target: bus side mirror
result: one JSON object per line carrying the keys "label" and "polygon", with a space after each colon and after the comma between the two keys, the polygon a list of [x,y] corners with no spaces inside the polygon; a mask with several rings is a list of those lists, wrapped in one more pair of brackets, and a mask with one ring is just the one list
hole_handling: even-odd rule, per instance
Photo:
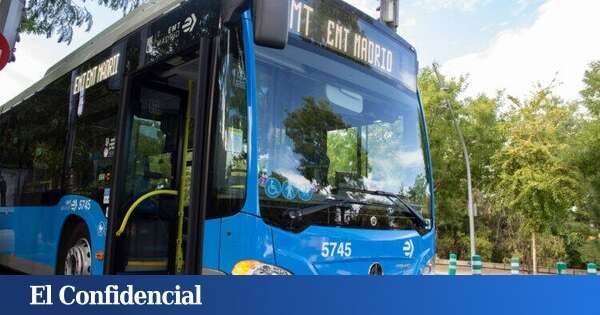
{"label": "bus side mirror", "polygon": [[279,49],[283,49],[286,47],[288,40],[289,16],[290,8],[290,1],[286,0],[253,0],[254,30],[255,44],[271,48]]}

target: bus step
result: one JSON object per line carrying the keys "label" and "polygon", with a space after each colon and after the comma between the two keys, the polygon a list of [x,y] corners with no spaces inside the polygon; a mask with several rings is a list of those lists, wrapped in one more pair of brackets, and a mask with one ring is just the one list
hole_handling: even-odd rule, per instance
{"label": "bus step", "polygon": [[141,258],[133,258],[128,260],[125,268],[125,272],[144,272],[163,271],[167,270],[168,263],[167,259],[159,258],[155,259]]}

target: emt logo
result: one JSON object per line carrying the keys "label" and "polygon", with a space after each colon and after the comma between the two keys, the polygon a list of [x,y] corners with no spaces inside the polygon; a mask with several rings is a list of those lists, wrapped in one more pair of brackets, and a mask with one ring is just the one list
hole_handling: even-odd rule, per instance
{"label": "emt logo", "polygon": [[404,243],[403,250],[405,257],[410,258],[412,258],[414,253],[415,247],[414,249],[414,244],[412,240],[408,240]]}

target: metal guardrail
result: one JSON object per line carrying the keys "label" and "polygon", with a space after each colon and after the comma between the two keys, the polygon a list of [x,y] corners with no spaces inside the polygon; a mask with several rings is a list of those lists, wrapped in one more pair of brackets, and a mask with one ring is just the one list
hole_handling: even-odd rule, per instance
{"label": "metal guardrail", "polygon": [[[501,263],[482,262],[482,274],[487,275],[511,275],[511,262]],[[471,261],[456,260],[456,275],[471,275],[472,273]],[[443,274],[447,275],[450,267],[450,260],[446,259],[438,259],[436,261],[436,272],[439,274]],[[589,271],[581,269],[570,269],[568,268],[563,271],[562,275],[587,275]],[[556,275],[557,273],[556,267],[551,268],[545,267],[538,267],[538,275]],[[520,273],[525,275],[530,273],[528,269],[523,266],[519,268]]]}

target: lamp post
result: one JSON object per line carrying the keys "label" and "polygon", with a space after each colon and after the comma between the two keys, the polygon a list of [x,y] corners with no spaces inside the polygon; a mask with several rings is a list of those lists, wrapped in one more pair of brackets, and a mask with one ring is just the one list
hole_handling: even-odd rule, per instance
{"label": "lamp post", "polygon": [[397,31],[399,24],[399,0],[380,0],[380,5],[379,9],[380,13],[380,20],[383,22],[394,31]]}
{"label": "lamp post", "polygon": [[[470,246],[471,258],[476,255],[475,233],[474,210],[472,194],[472,184],[470,162],[468,150],[464,138],[463,134],[450,102],[447,98],[444,98],[445,104],[451,114],[453,123],[458,135],[460,143],[462,147],[466,165],[467,175],[468,203],[469,226],[470,242]],[[441,89],[447,91],[444,81],[439,72],[439,66],[437,63],[433,63],[433,68]]]}

